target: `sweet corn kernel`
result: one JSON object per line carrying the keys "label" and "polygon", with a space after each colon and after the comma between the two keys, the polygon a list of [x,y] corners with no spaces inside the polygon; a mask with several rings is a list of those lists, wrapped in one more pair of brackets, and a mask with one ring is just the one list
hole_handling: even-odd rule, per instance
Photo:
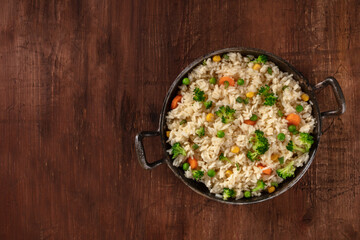
{"label": "sweet corn kernel", "polygon": [[303,101],[308,101],[309,99],[309,95],[305,94],[302,94],[301,97]]}
{"label": "sweet corn kernel", "polygon": [[233,173],[231,170],[227,170],[225,173],[226,177],[230,177]]}
{"label": "sweet corn kernel", "polygon": [[277,161],[279,157],[279,155],[277,154],[272,154],[271,157],[272,162],[273,161]]}
{"label": "sweet corn kernel", "polygon": [[218,62],[221,61],[221,57],[218,55],[214,56],[213,55],[213,60],[214,62]]}
{"label": "sweet corn kernel", "polygon": [[254,97],[255,93],[253,92],[248,92],[247,94],[246,92],[246,97],[249,98],[250,98]]}
{"label": "sweet corn kernel", "polygon": [[166,131],[166,135],[169,139],[170,133],[170,131]]}
{"label": "sweet corn kernel", "polygon": [[207,113],[206,120],[208,122],[213,122],[214,118],[214,114],[210,113],[208,115]]}
{"label": "sweet corn kernel", "polygon": [[261,65],[257,63],[255,65],[254,63],[253,69],[255,70],[259,70],[261,67]]}
{"label": "sweet corn kernel", "polygon": [[275,190],[275,188],[276,187],[272,186],[267,189],[268,191],[268,193],[273,193]]}
{"label": "sweet corn kernel", "polygon": [[234,145],[234,146],[231,147],[231,152],[234,153],[239,153],[240,150],[239,147]]}

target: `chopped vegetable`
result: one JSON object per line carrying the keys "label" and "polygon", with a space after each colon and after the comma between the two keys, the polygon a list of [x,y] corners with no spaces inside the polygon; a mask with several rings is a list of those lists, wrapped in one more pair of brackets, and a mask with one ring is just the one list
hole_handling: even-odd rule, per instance
{"label": "chopped vegetable", "polygon": [[223,77],[221,77],[218,84],[221,85],[225,83],[226,81],[228,82],[230,86],[234,86],[235,84],[234,80],[233,79],[233,78],[225,76]]}
{"label": "chopped vegetable", "polygon": [[212,101],[206,101],[208,102],[204,102],[204,105],[206,109],[209,109],[212,105]]}
{"label": "chopped vegetable", "polygon": [[195,150],[199,148],[200,147],[196,144],[193,144],[192,148]]}
{"label": "chopped vegetable", "polygon": [[288,145],[286,147],[289,151],[293,152],[296,151],[304,153],[306,152],[306,149],[304,148],[298,147],[300,146],[295,145],[293,141],[289,141]]}
{"label": "chopped vegetable", "polygon": [[221,153],[219,157],[219,160],[224,161],[225,160],[229,162],[230,163],[232,162],[226,157],[225,157],[223,153]]}
{"label": "chopped vegetable", "polygon": [[196,169],[198,166],[198,161],[194,158],[188,158],[188,162],[190,165],[191,169]]}
{"label": "chopped vegetable", "polygon": [[244,100],[240,97],[237,97],[236,100],[238,103],[242,103],[243,101]]}
{"label": "chopped vegetable", "polygon": [[300,113],[300,111],[301,113],[304,109],[302,105],[297,105],[296,107],[296,111]]}
{"label": "chopped vegetable", "polygon": [[212,58],[214,62],[218,62],[221,61],[221,57],[218,55],[214,55],[216,56],[212,56],[214,57]]}
{"label": "chopped vegetable", "polygon": [[294,125],[289,125],[288,128],[289,131],[293,133],[294,132],[296,131],[296,126]]}
{"label": "chopped vegetable", "polygon": [[284,179],[286,179],[288,177],[294,177],[295,169],[297,169],[293,166],[294,162],[293,161],[289,162],[284,168],[279,169],[276,171],[278,175],[279,176]]}
{"label": "chopped vegetable", "polygon": [[261,69],[261,65],[257,63],[255,63],[253,67],[253,70],[257,70]]}
{"label": "chopped vegetable", "polygon": [[211,169],[207,172],[207,175],[210,177],[214,177],[216,174],[215,170]]}
{"label": "chopped vegetable", "polygon": [[293,125],[298,126],[300,124],[301,120],[300,116],[294,113],[289,114],[286,118],[286,121],[287,119],[289,125]]}
{"label": "chopped vegetable", "polygon": [[230,108],[229,106],[221,106],[218,111],[215,112],[216,115],[221,118],[223,123],[228,123],[234,120],[234,116],[235,110]]}
{"label": "chopped vegetable", "polygon": [[178,102],[180,102],[182,98],[182,96],[181,95],[177,95],[172,101],[171,105],[171,109],[174,109],[178,106]]}
{"label": "chopped vegetable", "polygon": [[252,149],[247,152],[247,157],[252,161],[256,160],[260,160],[260,155],[264,154],[269,148],[269,144],[267,138],[264,137],[264,132],[260,131],[261,130],[256,130],[255,132],[255,136],[250,139],[251,142],[253,142]]}
{"label": "chopped vegetable", "polygon": [[278,187],[278,183],[276,182],[271,182],[271,186]]}
{"label": "chopped vegetable", "polygon": [[247,98],[250,98],[254,97],[255,93],[253,92],[247,92],[246,95]]}
{"label": "chopped vegetable", "polygon": [[184,163],[182,166],[183,170],[186,171],[188,170],[190,165],[188,164],[190,163]]}
{"label": "chopped vegetable", "polygon": [[284,163],[284,157],[283,156],[279,158],[278,159],[279,163],[282,164]]}
{"label": "chopped vegetable", "polygon": [[272,169],[268,168],[266,169],[265,169],[261,172],[267,175],[271,175],[272,171]]}
{"label": "chopped vegetable", "polygon": [[263,180],[258,180],[257,182],[257,186],[253,189],[250,191],[254,192],[259,190],[263,190],[265,186],[265,184]]}
{"label": "chopped vegetable", "polygon": [[216,84],[217,81],[215,77],[213,77],[209,80],[210,84]]}
{"label": "chopped vegetable", "polygon": [[283,117],[284,114],[283,114],[281,110],[280,111],[279,109],[277,113],[279,117]]}
{"label": "chopped vegetable", "polygon": [[272,75],[273,70],[272,70],[271,66],[270,68],[269,66],[267,70],[268,74]]}
{"label": "chopped vegetable", "polygon": [[233,173],[231,170],[227,170],[225,173],[226,177],[230,177]]}
{"label": "chopped vegetable", "polygon": [[243,101],[245,105],[249,103],[249,98],[245,98],[244,100],[243,98]]}
{"label": "chopped vegetable", "polygon": [[229,82],[227,81],[225,81],[224,84],[225,89],[227,89],[229,86]]}
{"label": "chopped vegetable", "polygon": [[237,163],[235,164],[238,171],[240,170],[240,165]]}
{"label": "chopped vegetable", "polygon": [[283,92],[286,88],[290,87],[286,85],[282,87]]}
{"label": "chopped vegetable", "polygon": [[223,198],[224,200],[228,200],[230,198],[235,198],[236,194],[237,193],[233,190],[228,188],[224,188],[223,191]]}
{"label": "chopped vegetable", "polygon": [[183,119],[185,120],[181,120],[179,124],[182,125],[188,122],[186,121],[188,120]]}
{"label": "chopped vegetable", "polygon": [[255,121],[249,120],[244,120],[244,123],[248,125],[254,125],[257,123]]}
{"label": "chopped vegetable", "polygon": [[257,121],[258,120],[258,116],[254,114],[250,117],[251,122],[252,121]]}
{"label": "chopped vegetable", "polygon": [[265,100],[264,105],[271,106],[275,104],[278,97],[275,96],[274,93],[270,93],[270,87],[267,85],[263,86],[258,90],[258,95],[265,97]]}
{"label": "chopped vegetable", "polygon": [[213,122],[214,118],[214,114],[213,113],[209,113],[208,115],[207,113],[206,120],[208,122]]}
{"label": "chopped vegetable", "polygon": [[181,147],[180,143],[176,142],[178,143],[175,143],[172,147],[172,159],[175,159],[178,155],[182,154],[180,155],[186,156],[186,151]]}
{"label": "chopped vegetable", "polygon": [[207,60],[205,58],[202,63],[202,65],[207,65]]}
{"label": "chopped vegetable", "polygon": [[196,130],[196,133],[200,138],[204,136],[205,135],[205,131],[204,127],[200,127],[200,128]]}
{"label": "chopped vegetable", "polygon": [[240,86],[244,84],[244,79],[238,79],[237,82],[238,85]]}
{"label": "chopped vegetable", "polygon": [[198,88],[196,87],[194,91],[195,95],[193,98],[193,100],[200,102],[206,101],[205,100],[205,98],[204,91],[202,91]]}
{"label": "chopped vegetable", "polygon": [[257,59],[253,60],[253,62],[257,63],[261,63],[265,64],[267,61],[267,56],[265,55],[259,55]]}
{"label": "chopped vegetable", "polygon": [[193,171],[193,176],[196,181],[198,181],[204,176],[204,172],[200,170],[197,170]]}
{"label": "chopped vegetable", "polygon": [[227,60],[229,59],[229,56],[226,54],[225,53],[222,57]]}
{"label": "chopped vegetable", "polygon": [[170,131],[166,131],[166,135],[169,139],[170,135]]}
{"label": "chopped vegetable", "polygon": [[184,78],[182,81],[183,84],[185,85],[189,85],[190,83],[190,82],[189,78]]}
{"label": "chopped vegetable", "polygon": [[275,188],[276,187],[272,186],[267,189],[268,191],[268,193],[273,193],[275,190]]}
{"label": "chopped vegetable", "polygon": [[245,191],[244,194],[245,199],[246,198],[250,198],[251,196],[251,192],[249,191]]}
{"label": "chopped vegetable", "polygon": [[302,94],[301,97],[302,100],[305,101],[309,101],[309,95],[306,94]]}
{"label": "chopped vegetable", "polygon": [[313,138],[310,134],[306,133],[300,133],[300,140],[304,146],[306,151],[306,152],[310,152],[309,151],[311,147],[314,142]]}
{"label": "chopped vegetable", "polygon": [[236,154],[239,153],[240,150],[238,146],[234,145],[235,146],[232,146],[230,150],[231,152]]}
{"label": "chopped vegetable", "polygon": [[217,137],[219,138],[223,138],[225,135],[224,131],[220,130],[218,131],[217,132]]}
{"label": "chopped vegetable", "polygon": [[284,133],[280,133],[277,135],[277,139],[280,141],[284,141],[285,139],[285,134]]}

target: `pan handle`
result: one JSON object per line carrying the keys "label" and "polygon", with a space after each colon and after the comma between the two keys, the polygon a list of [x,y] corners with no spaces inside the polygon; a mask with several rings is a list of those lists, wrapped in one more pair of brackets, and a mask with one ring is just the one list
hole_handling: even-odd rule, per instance
{"label": "pan handle", "polygon": [[151,163],[147,162],[146,157],[146,156],[143,144],[143,138],[146,137],[150,137],[159,136],[161,132],[157,131],[144,131],[139,133],[138,133],[135,138],[135,149],[137,154],[138,160],[141,166],[145,169],[150,170],[158,166],[164,162],[165,160],[166,159],[162,159]]}
{"label": "pan handle", "polygon": [[344,113],[346,109],[345,99],[341,88],[337,80],[333,77],[327,77],[325,80],[315,85],[313,88],[316,91],[320,90],[324,88],[329,85],[332,87],[334,94],[338,104],[338,108],[335,110],[328,111],[324,112],[321,112],[321,119],[328,117],[340,115]]}

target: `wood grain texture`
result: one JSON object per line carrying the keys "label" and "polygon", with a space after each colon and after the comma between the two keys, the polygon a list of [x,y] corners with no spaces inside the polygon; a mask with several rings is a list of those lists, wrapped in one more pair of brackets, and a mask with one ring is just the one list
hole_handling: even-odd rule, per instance
{"label": "wood grain texture", "polygon": [[[107,1],[3,1],[0,9],[0,230],[0,239],[360,239],[360,174],[359,153],[360,149],[358,112],[360,79],[360,1],[164,1],[117,0]],[[252,206],[229,206],[212,201],[200,196],[181,183],[165,165],[150,171],[143,170],[137,162],[133,142],[137,131],[157,129],[160,110],[167,90],[179,72],[196,58],[211,51],[232,46],[243,46],[261,48],[288,60],[314,84],[329,76],[336,76],[343,90],[347,103],[347,111],[344,115],[324,122],[330,128],[322,137],[316,158],[309,170],[296,186],[276,199]],[[149,160],[155,160],[163,155],[159,139],[146,139],[145,143]],[[329,88],[317,95],[323,111],[332,109],[337,105]]]}

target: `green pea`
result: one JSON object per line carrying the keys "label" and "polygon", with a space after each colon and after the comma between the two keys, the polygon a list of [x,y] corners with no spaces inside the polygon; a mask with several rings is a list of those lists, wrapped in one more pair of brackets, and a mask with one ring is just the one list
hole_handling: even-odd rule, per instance
{"label": "green pea", "polygon": [[238,103],[242,103],[243,101],[244,100],[240,97],[236,98],[236,100]]}
{"label": "green pea", "polygon": [[296,111],[300,113],[300,111],[301,113],[304,109],[302,105],[297,105],[296,107]]}
{"label": "green pea", "polygon": [[229,82],[227,81],[224,82],[225,89],[227,89],[229,86]]}
{"label": "green pea", "polygon": [[217,132],[217,137],[222,138],[226,135],[225,134],[224,131],[220,130]]}
{"label": "green pea", "polygon": [[183,84],[185,85],[189,85],[190,83],[190,82],[189,78],[184,78],[182,81]]}
{"label": "green pea", "polygon": [[226,53],[225,55],[224,53],[223,58],[227,60],[228,58],[229,60],[229,57]]}
{"label": "green pea", "polygon": [[214,177],[216,173],[215,170],[212,169],[208,171],[207,174],[209,177]]}
{"label": "green pea", "polygon": [[249,98],[245,98],[243,101],[245,105],[249,103]]}
{"label": "green pea", "polygon": [[250,198],[251,196],[251,192],[249,191],[245,191],[244,194],[245,199],[246,198]]}
{"label": "green pea", "polygon": [[279,117],[283,117],[284,114],[283,114],[281,110],[278,110],[278,113],[277,113]]}
{"label": "green pea", "polygon": [[192,148],[195,150],[199,148],[200,147],[196,144],[193,144]]}
{"label": "green pea", "polygon": [[213,77],[209,80],[210,84],[216,84],[217,81],[215,77]]}
{"label": "green pea", "polygon": [[296,126],[294,125],[290,125],[288,128],[289,131],[291,132],[295,132],[296,130]]}
{"label": "green pea", "polygon": [[271,182],[271,186],[278,187],[278,183],[276,182]]}
{"label": "green pea", "polygon": [[253,114],[250,118],[251,121],[257,121],[258,117],[257,115]]}
{"label": "green pea", "polygon": [[244,80],[243,79],[239,79],[238,78],[237,83],[239,86],[244,84]]}
{"label": "green pea", "polygon": [[283,164],[284,162],[284,157],[279,157],[281,158],[278,158],[280,164]]}
{"label": "green pea", "polygon": [[189,163],[184,163],[182,167],[184,171],[188,170],[189,168]]}
{"label": "green pea", "polygon": [[277,139],[280,141],[284,141],[285,139],[285,134],[284,133],[280,133],[277,135]]}

